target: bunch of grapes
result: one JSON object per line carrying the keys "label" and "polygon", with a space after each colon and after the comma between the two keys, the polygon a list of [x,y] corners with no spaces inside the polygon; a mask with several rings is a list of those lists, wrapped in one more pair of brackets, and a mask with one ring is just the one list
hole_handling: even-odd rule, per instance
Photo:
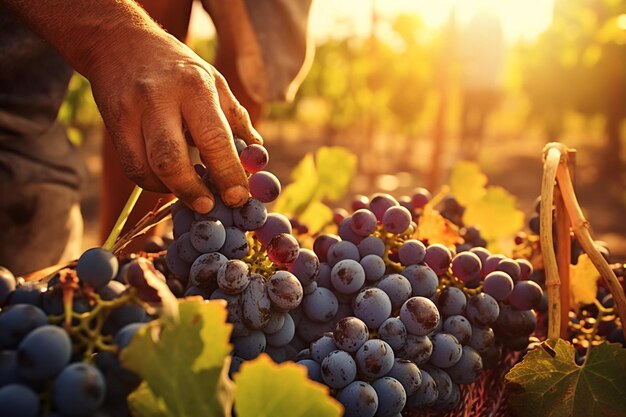
{"label": "bunch of grapes", "polygon": [[444,245],[433,243],[427,245],[412,237],[417,227],[414,221],[427,200],[422,190],[403,205],[389,195],[379,193],[370,200],[363,196],[356,198],[353,213],[343,217],[338,226],[338,235],[322,234],[314,241],[314,250],[321,261],[316,290],[304,295],[301,306],[292,313],[296,326],[296,336],[290,345],[299,350],[297,362],[307,367],[310,378],[327,385],[346,410],[346,416],[395,416],[404,411],[447,411],[455,408],[462,397],[459,385],[473,383],[485,366],[498,366],[503,347],[515,350],[525,349],[536,325],[533,310],[543,298],[542,288],[527,278],[533,273],[529,261],[492,254],[480,246],[454,254]]}
{"label": "bunch of grapes", "polygon": [[153,318],[154,311],[150,304],[160,302],[159,294],[144,278],[148,274],[165,284],[165,277],[153,267],[149,260],[142,258],[133,259],[122,268],[113,254],[100,248],[93,248],[82,254],[74,268],[61,271],[47,283],[26,282],[21,278],[16,279],[10,271],[0,267],[0,414],[4,417],[82,417],[97,415],[130,416],[125,398],[142,382],[137,375],[123,368],[118,359],[118,352],[128,345],[140,326]]}
{"label": "bunch of grapes", "polygon": [[[264,205],[275,200],[281,192],[280,182],[272,173],[263,170],[268,162],[268,152],[260,145],[246,145],[237,138],[236,143],[242,164],[249,174],[249,184],[252,197],[242,207],[229,208],[217,196],[215,207],[207,214],[198,214],[179,202],[172,209],[174,240],[167,249],[166,262],[168,269],[184,289],[184,296],[199,295],[206,299],[222,299],[227,301],[228,321],[234,325],[231,340],[234,347],[230,374],[236,372],[243,361],[255,358],[262,352],[267,352],[277,359],[293,358],[297,352],[288,347],[295,333],[295,324],[289,312],[299,306],[304,294],[315,291],[320,261],[312,250],[300,248],[299,242],[292,234],[292,224],[283,214],[268,213]],[[209,176],[201,166],[199,171],[208,187],[214,188]]]}

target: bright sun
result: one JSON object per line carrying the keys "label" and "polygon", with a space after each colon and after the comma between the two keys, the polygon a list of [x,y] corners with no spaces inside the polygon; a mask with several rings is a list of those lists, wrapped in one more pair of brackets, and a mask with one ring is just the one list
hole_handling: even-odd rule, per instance
{"label": "bright sun", "polygon": [[[452,10],[456,10],[456,15],[460,24],[467,22],[473,15],[476,10],[482,6],[492,7],[500,16],[504,30],[504,36],[510,42],[522,39],[533,39],[550,25],[552,17],[553,0],[547,0],[395,0],[391,1],[379,0],[344,0],[339,2],[334,0],[314,0],[311,15],[311,32],[316,39],[322,39],[331,36],[342,36],[348,33],[337,33],[338,28],[365,36],[370,32],[372,8],[376,7],[377,12],[384,17],[391,17],[401,13],[409,13],[418,14],[427,25],[434,28],[445,22]],[[336,22],[342,22],[339,27]]]}

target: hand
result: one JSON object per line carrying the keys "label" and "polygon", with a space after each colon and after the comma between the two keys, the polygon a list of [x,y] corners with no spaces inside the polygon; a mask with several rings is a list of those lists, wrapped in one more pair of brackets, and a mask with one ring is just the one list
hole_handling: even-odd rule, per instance
{"label": "hand", "polygon": [[153,191],[166,192],[170,191],[199,213],[206,213],[213,207],[214,198],[192,167],[185,137],[185,130],[189,133],[226,205],[239,206],[249,198],[248,183],[233,143],[232,133],[250,143],[262,143],[262,139],[252,126],[247,112],[234,97],[222,75],[183,44],[168,34],[158,32],[146,37],[141,36],[124,40],[123,54],[115,51],[101,51],[95,55],[104,59],[92,62],[87,75],[92,84],[93,93],[126,175],[143,188]]}

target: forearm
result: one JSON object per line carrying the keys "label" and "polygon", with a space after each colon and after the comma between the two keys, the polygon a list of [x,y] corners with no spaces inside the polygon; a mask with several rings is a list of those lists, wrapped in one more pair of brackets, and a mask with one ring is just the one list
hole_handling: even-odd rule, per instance
{"label": "forearm", "polygon": [[88,77],[94,67],[102,64],[103,56],[109,59],[124,56],[124,49],[138,37],[163,36],[164,32],[159,27],[133,0],[72,0],[54,1],[0,0],[3,5],[18,16],[34,31],[60,51],[60,52],[75,69]]}

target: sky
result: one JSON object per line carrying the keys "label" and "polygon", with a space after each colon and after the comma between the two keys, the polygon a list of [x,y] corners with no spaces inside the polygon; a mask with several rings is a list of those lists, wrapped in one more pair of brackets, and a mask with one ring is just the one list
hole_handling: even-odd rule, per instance
{"label": "sky", "polygon": [[[551,21],[553,0],[356,0],[313,0],[310,18],[310,33],[318,42],[330,37],[341,37],[351,33],[365,36],[370,33],[372,8],[376,7],[380,17],[392,17],[401,13],[419,14],[426,25],[435,28],[444,22],[454,7],[461,24],[469,20],[476,9],[482,5],[489,5],[498,11],[501,17],[506,39],[510,42],[521,40],[532,40],[548,27]],[[197,1],[192,14],[191,37],[212,37],[214,30],[210,20]]]}

